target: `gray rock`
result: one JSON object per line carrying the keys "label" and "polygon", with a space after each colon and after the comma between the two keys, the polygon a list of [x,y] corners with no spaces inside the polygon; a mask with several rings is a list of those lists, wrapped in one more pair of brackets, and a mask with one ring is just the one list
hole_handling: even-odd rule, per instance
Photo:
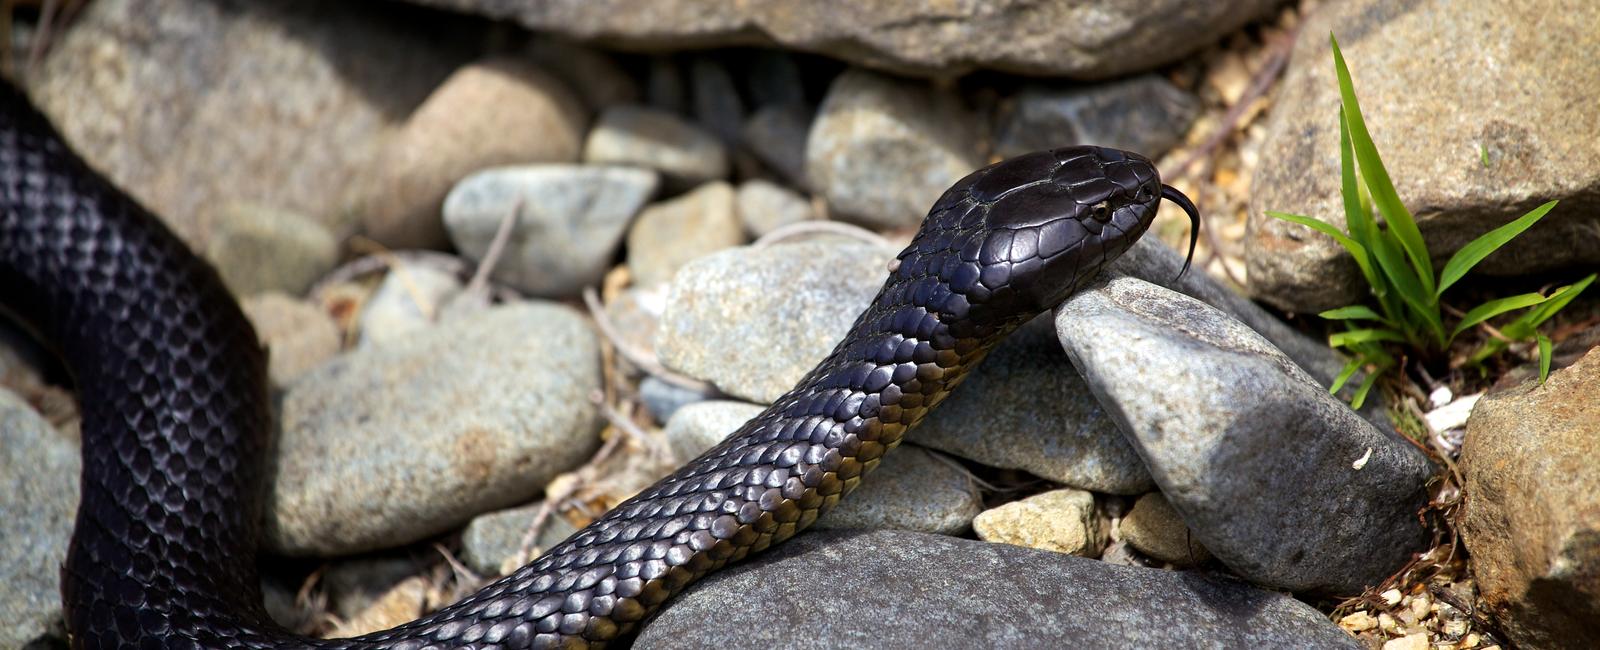
{"label": "gray rock", "polygon": [[364,305],[360,320],[360,335],[359,344],[363,347],[390,344],[407,339],[430,328],[439,320],[447,302],[463,290],[462,283],[454,274],[431,267],[414,264],[400,264],[391,268],[378,288]]}
{"label": "gray rock", "polygon": [[620,291],[606,302],[604,312],[617,336],[619,345],[630,346],[644,353],[653,354],[655,349],[654,339],[667,297],[667,287],[660,285],[645,287],[636,285]]}
{"label": "gray rock", "polygon": [[[1252,291],[1260,298],[1289,311],[1312,312],[1365,300],[1366,287],[1351,259],[1332,239],[1304,227],[1264,216],[1265,209],[1304,214],[1345,228],[1340,194],[1338,98],[1328,34],[1337,36],[1351,71],[1367,125],[1400,197],[1415,215],[1437,265],[1470,240],[1551,199],[1562,201],[1545,219],[1476,267],[1486,274],[1511,275],[1600,264],[1600,146],[1600,112],[1585,109],[1600,92],[1600,75],[1594,74],[1594,52],[1600,49],[1600,4],[1538,0],[1530,2],[1462,4],[1441,0],[1396,3],[1362,0],[1326,4],[1307,17],[1269,115],[1252,198],[1246,259]],[[1426,56],[1416,50],[1426,42]]]}
{"label": "gray rock", "polygon": [[338,243],[325,226],[301,215],[253,204],[231,203],[219,210],[214,219],[212,233],[206,249],[206,258],[214,264],[225,283],[236,297],[246,297],[271,291],[278,291],[296,295],[304,293],[314,281],[333,268],[338,256]]}
{"label": "gray rock", "polygon": [[905,531],[829,531],[805,534],[752,561],[713,574],[670,602],[640,633],[635,647],[642,649],[718,647],[809,648],[862,647],[894,648],[937,647],[1282,647],[1357,648],[1362,647],[1316,610],[1291,598],[1233,581],[1196,574],[1117,566],[1062,554]]}
{"label": "gray rock", "polygon": [[1600,348],[1595,348],[1569,368],[1553,372],[1542,387],[1531,382],[1483,397],[1472,411],[1461,458],[1464,497],[1462,531],[1484,609],[1496,617],[1500,629],[1521,648],[1583,648],[1600,646],[1600,547],[1600,470],[1594,460],[1600,453],[1600,410],[1595,409],[1595,396],[1600,393]]}
{"label": "gray rock", "polygon": [[747,234],[759,238],[783,226],[816,218],[812,205],[806,198],[780,185],[755,178],[740,185],[735,196],[736,210]]}
{"label": "gray rock", "polygon": [[689,75],[694,107],[693,114],[700,125],[730,145],[738,142],[740,126],[745,118],[745,107],[732,78],[727,69],[721,62],[711,56],[699,55],[692,59],[689,69]]}
{"label": "gray rock", "polygon": [[770,403],[787,391],[834,348],[861,311],[870,303],[883,279],[895,251],[863,244],[803,242],[762,248],[738,247],[701,258],[686,265],[675,277],[656,338],[658,355],[665,366],[714,384],[729,395],[760,403]]}
{"label": "gray rock", "polygon": [[611,266],[626,229],[657,188],[659,176],[651,170],[617,166],[548,164],[494,168],[481,171],[462,180],[448,195],[443,205],[443,218],[452,243],[467,257],[477,262],[484,258],[503,219],[515,210],[515,221],[505,249],[491,274],[493,278],[535,295],[553,297],[576,295],[585,286],[596,285]]}
{"label": "gray rock", "polygon": [[1140,497],[1121,523],[1120,532],[1129,545],[1152,558],[1179,566],[1191,566],[1204,563],[1211,558],[1210,553],[1196,540],[1177,512],[1158,491]]}
{"label": "gray rock", "polygon": [[0,510],[6,514],[0,521],[0,583],[6,586],[0,594],[0,647],[21,648],[35,642],[58,644],[65,640],[58,579],[68,546],[78,502],[81,460],[78,449],[18,396],[0,388]]}
{"label": "gray rock", "polygon": [[806,177],[813,188],[827,199],[829,205],[840,218],[881,229],[916,226],[945,189],[983,164],[979,155],[976,118],[967,111],[953,93],[937,91],[925,84],[893,78],[862,70],[847,70],[834,81],[812,125],[806,148]]}
{"label": "gray rock", "polygon": [[1154,485],[1138,454],[1105,413],[1062,349],[1049,316],[1041,316],[1004,340],[940,407],[909,435],[917,443],[993,466],[1027,471],[1038,476],[1086,490],[1117,494],[1139,494]]}
{"label": "gray rock", "polygon": [[561,80],[518,58],[491,58],[459,69],[414,112],[387,147],[380,166],[375,170],[363,222],[368,236],[392,247],[440,246],[447,238],[439,213],[450,188],[469,174],[488,167],[541,162],[570,162],[577,159],[588,117],[581,101]]}
{"label": "gray rock", "polygon": [[643,167],[659,171],[678,187],[692,187],[704,182],[725,178],[729,172],[728,156],[725,147],[717,137],[671,113],[642,106],[613,106],[604,110],[584,144],[583,161],[590,164],[611,164]]}
{"label": "gray rock", "polygon": [[1012,99],[1012,105],[997,131],[996,153],[1003,158],[1074,144],[1092,144],[1139,152],[1155,160],[1181,141],[1200,108],[1197,98],[1156,74],[1144,75],[1095,85],[1066,88],[1032,87],[1025,89]]}
{"label": "gray rock", "polygon": [[272,292],[243,299],[241,306],[254,328],[259,339],[269,354],[268,374],[273,385],[280,388],[287,386],[300,376],[322,364],[337,354],[341,347],[341,333],[331,317],[323,309],[280,293]]}
{"label": "gray rock", "polygon": [[459,526],[475,514],[529,500],[555,475],[583,463],[598,446],[599,417],[588,395],[600,387],[598,342],[584,319],[569,308],[544,303],[524,303],[491,308],[470,319],[450,321],[390,344],[357,350],[323,365],[294,384],[284,397],[266,529],[268,547],[287,555],[340,554],[406,543]]}
{"label": "gray rock", "polygon": [[657,423],[669,422],[678,411],[686,406],[706,401],[715,397],[705,392],[671,383],[653,376],[647,376],[640,380],[639,388],[640,400]]}
{"label": "gray rock", "polygon": [[733,188],[724,181],[707,183],[684,195],[646,207],[627,233],[628,266],[636,285],[648,287],[670,281],[683,265],[699,257],[742,244],[744,240],[743,228],[735,211]]}
{"label": "gray rock", "polygon": [[1097,510],[1093,493],[1082,490],[1067,488],[1048,491],[984,511],[973,522],[973,527],[979,538],[986,541],[1088,557],[1097,557],[1106,544],[1107,526]]}
{"label": "gray rock", "polygon": [[981,67],[1034,75],[1105,78],[1148,69],[1179,60],[1279,5],[1266,0],[1213,3],[1119,0],[1088,3],[1065,0],[987,2],[975,4],[909,3],[898,0],[815,0],[799,3],[770,0],[731,3],[712,0],[665,0],[643,4],[621,0],[413,0],[518,21],[532,29],[654,50],[762,44],[815,52],[897,72],[954,77]]}
{"label": "gray rock", "polygon": [[162,217],[195,250],[207,250],[214,207],[236,201],[258,202],[316,219],[340,238],[352,233],[362,196],[356,179],[380,162],[385,139],[431,90],[477,48],[477,38],[448,23],[415,21],[399,12],[372,12],[352,4],[301,0],[266,3],[196,2],[189,0],[109,0],[86,4],[75,21],[55,38],[33,80],[32,94],[68,140],[90,163]]}
{"label": "gray rock", "polygon": [[1075,295],[1056,310],[1056,327],[1063,346],[1120,429],[1131,438],[1155,480],[1204,546],[1237,573],[1257,583],[1299,591],[1355,593],[1386,578],[1426,541],[1414,514],[1428,500],[1425,484],[1434,469],[1421,452],[1392,433],[1377,429],[1324,389],[1294,362],[1244,325],[1198,301],[1133,278],[1118,278]]}
{"label": "gray rock", "polygon": [[637,83],[612,57],[601,51],[580,44],[541,34],[529,39],[522,52],[530,62],[556,76],[579,95],[592,112],[616,104],[638,103],[641,94]]}
{"label": "gray rock", "polygon": [[[531,558],[519,558],[522,542],[530,526],[543,506],[543,501],[486,514],[474,518],[463,531],[459,559],[472,570],[484,576],[496,576],[508,574]],[[550,513],[533,541],[537,549],[548,549],[576,532],[577,528],[557,513]]]}
{"label": "gray rock", "polygon": [[785,104],[761,107],[749,116],[740,132],[744,146],[762,162],[796,187],[810,187],[806,174],[806,148],[815,112],[811,107],[799,104]]}
{"label": "gray rock", "polygon": [[[934,452],[907,443],[886,457],[879,468],[864,478],[860,486],[832,510],[818,519],[815,525],[820,529],[866,528],[893,528],[951,535],[963,533],[982,509],[980,495],[970,477]],[[665,434],[677,458],[683,461],[696,457],[717,444],[764,410],[758,405],[726,400],[702,402],[682,407],[666,425]]]}

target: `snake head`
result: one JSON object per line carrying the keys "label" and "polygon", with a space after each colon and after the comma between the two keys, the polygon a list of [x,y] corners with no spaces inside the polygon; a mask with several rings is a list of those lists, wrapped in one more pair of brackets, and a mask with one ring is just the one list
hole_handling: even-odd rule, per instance
{"label": "snake head", "polygon": [[939,261],[920,261],[923,268],[939,264],[940,277],[972,304],[988,304],[996,314],[1036,313],[1052,308],[1089,281],[1147,231],[1163,198],[1172,199],[1187,211],[1198,230],[1198,212],[1179,191],[1162,184],[1153,162],[1139,154],[1095,146],[1074,146],[1022,155],[980,169],[952,186],[936,204],[902,261],[919,256],[918,251],[948,251]]}

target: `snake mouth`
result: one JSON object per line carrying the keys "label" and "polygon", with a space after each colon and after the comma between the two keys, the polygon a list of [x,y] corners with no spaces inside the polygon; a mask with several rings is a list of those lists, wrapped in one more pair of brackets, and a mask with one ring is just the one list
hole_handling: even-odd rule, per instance
{"label": "snake mouth", "polygon": [[1182,277],[1190,267],[1196,246],[1201,223],[1201,219],[1198,210],[1192,201],[1184,194],[1172,186],[1163,184],[1162,188],[1161,197],[1178,205],[1186,212],[1191,221],[1191,233],[1189,249],[1183,266],[1175,280]]}

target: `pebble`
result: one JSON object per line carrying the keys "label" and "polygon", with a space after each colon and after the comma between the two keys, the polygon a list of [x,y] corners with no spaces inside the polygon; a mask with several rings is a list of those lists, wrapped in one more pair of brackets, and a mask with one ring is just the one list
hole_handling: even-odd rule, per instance
{"label": "pebble", "polygon": [[1200,109],[1199,99],[1156,74],[1146,74],[1119,80],[1086,86],[1079,85],[1063,88],[1036,86],[1026,88],[1013,98],[1011,109],[1001,121],[996,138],[996,154],[1003,158],[1074,144],[1091,144],[1138,152],[1155,160],[1180,143]]}
{"label": "pebble", "polygon": [[439,320],[447,302],[463,290],[462,283],[454,273],[419,264],[398,264],[390,269],[370,299],[364,304],[360,320],[360,346],[364,347],[389,344],[407,339],[434,326]]}
{"label": "pebble", "polygon": [[696,55],[689,65],[689,76],[693,102],[693,113],[698,123],[726,143],[732,145],[738,143],[740,126],[745,117],[745,107],[731,76],[726,67],[718,59],[705,55]]}
{"label": "pebble", "polygon": [[[642,629],[634,647],[644,650],[714,647],[778,647],[798,649],[852,647],[911,648],[933,646],[959,648],[1020,647],[1062,648],[1075,647],[1303,647],[1359,649],[1361,645],[1313,608],[1282,594],[1261,590],[1236,581],[1196,574],[1118,566],[1074,556],[911,531],[810,531],[756,558],[713,573],[673,599]],[[863,597],[887,605],[863,609]]]}
{"label": "pebble", "polygon": [[212,223],[212,235],[206,247],[206,258],[216,266],[224,282],[235,296],[242,297],[273,291],[298,295],[303,293],[319,278],[332,269],[338,258],[338,244],[331,232],[322,224],[298,214],[249,203],[230,203],[218,211]]}
{"label": "pebble", "polygon": [[736,210],[745,231],[751,238],[759,238],[783,226],[815,219],[816,215],[809,200],[797,193],[781,185],[765,180],[755,179],[742,183],[738,188],[735,198]]}
{"label": "pebble", "polygon": [[671,383],[653,376],[645,376],[639,383],[640,400],[656,422],[668,422],[683,407],[715,398],[713,393]]}
{"label": "pebble", "polygon": [[664,175],[671,185],[679,187],[692,187],[708,181],[723,179],[729,174],[728,155],[723,143],[714,135],[668,112],[643,106],[623,105],[605,108],[583,146],[583,162],[590,164],[606,164],[642,167],[655,170]]}
{"label": "pebble", "polygon": [[909,228],[918,225],[934,202],[951,185],[982,165],[974,119],[952,93],[937,91],[927,85],[854,68],[840,75],[832,84],[813,123],[806,147],[806,177],[813,188],[825,198],[836,217],[876,229]]}
{"label": "pebble", "polygon": [[1177,512],[1160,492],[1151,492],[1140,497],[1121,523],[1120,530],[1122,537],[1134,548],[1155,559],[1181,567],[1193,566],[1203,564],[1212,559],[1208,551],[1196,540]]}
{"label": "pebble", "polygon": [[528,61],[556,76],[579,95],[589,109],[594,110],[610,105],[635,103],[639,101],[641,92],[634,78],[608,53],[570,41],[543,35],[530,39],[522,51]]}
{"label": "pebble", "polygon": [[740,131],[743,145],[758,159],[795,187],[808,188],[806,165],[806,147],[815,113],[814,109],[807,105],[797,104],[762,106],[749,116]]}
{"label": "pebble", "polygon": [[269,354],[268,372],[272,385],[279,388],[287,387],[296,379],[335,356],[341,349],[341,333],[331,317],[321,309],[311,304],[278,292],[270,292],[243,299],[241,306],[254,328],[259,339]]}
{"label": "pebble", "polygon": [[973,522],[973,528],[981,540],[1086,557],[1097,557],[1106,544],[1107,528],[1096,508],[1094,495],[1087,491],[1068,488],[1047,491],[982,512]]}
{"label": "pebble", "polygon": [[645,208],[627,234],[628,266],[636,286],[647,287],[667,283],[681,267],[691,260],[744,243],[743,227],[735,211],[733,187],[726,182],[714,181],[703,185],[679,197],[658,203]]}
{"label": "pebble", "polygon": [[0,648],[48,647],[65,644],[59,579],[72,531],[78,503],[81,460],[77,446],[56,431],[20,397],[0,387],[0,473],[0,535],[0,585],[0,613],[5,623],[0,628]]}
{"label": "pebble", "polygon": [[[1093,392],[1138,450],[1156,482],[1205,547],[1238,575],[1263,586],[1318,593],[1356,593],[1387,578],[1421,548],[1426,539],[1415,515],[1428,499],[1426,484],[1435,469],[1416,447],[1364,420],[1254,331],[1206,304],[1134,278],[1120,277],[1076,294],[1056,310],[1057,335]],[[1339,517],[1326,516],[1329,503],[1338,503]],[[1365,456],[1367,462],[1358,470],[1351,463]]]}
{"label": "pebble", "polygon": [[491,58],[459,69],[416,109],[380,157],[381,166],[375,173],[371,197],[362,221],[368,236],[394,249],[439,246],[447,240],[439,210],[451,188],[464,177],[481,169],[500,165],[575,161],[578,155],[588,117],[581,101],[561,80],[517,57]]}
{"label": "pebble", "polygon": [[317,368],[291,386],[283,399],[274,486],[269,499],[266,538],[268,549],[291,556],[344,554],[407,543],[457,527],[477,514],[528,500],[552,478],[585,462],[599,445],[600,418],[588,395],[601,387],[598,343],[586,320],[568,307],[532,302],[494,307],[384,345],[358,349]]}
{"label": "pebble", "polygon": [[[543,501],[527,505],[493,512],[473,518],[463,531],[459,559],[468,567],[483,576],[496,576],[507,575],[532,558],[519,558],[523,540],[530,526],[543,506]],[[558,513],[551,512],[546,518],[540,531],[534,540],[534,558],[539,551],[549,549],[579,530]]]}
{"label": "pebble", "polygon": [[513,212],[516,218],[501,257],[497,261],[490,277],[530,294],[549,298],[577,295],[584,287],[596,285],[613,264],[625,232],[659,185],[659,175],[652,170],[612,165],[540,164],[485,169],[465,178],[452,189],[443,204],[443,219],[451,240],[462,254],[475,262],[482,262],[503,220]]}
{"label": "pebble", "polygon": [[1600,538],[1600,464],[1600,411],[1595,408],[1595,396],[1600,394],[1600,348],[1593,348],[1572,366],[1553,372],[1541,387],[1535,380],[1481,398],[1469,419],[1459,467],[1463,482],[1462,536],[1471,555],[1482,609],[1493,616],[1509,641],[1518,647],[1600,647]]}

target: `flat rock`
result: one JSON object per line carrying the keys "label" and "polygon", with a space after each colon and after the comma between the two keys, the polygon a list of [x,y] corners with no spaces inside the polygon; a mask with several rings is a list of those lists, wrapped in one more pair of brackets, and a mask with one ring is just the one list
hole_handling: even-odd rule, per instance
{"label": "flat rock", "polygon": [[[859,487],[833,509],[818,519],[815,525],[818,529],[889,528],[953,535],[963,533],[982,509],[981,496],[969,476],[939,454],[910,444],[904,444],[885,458],[877,470],[867,475]],[[686,462],[719,443],[764,409],[760,406],[737,401],[717,400],[696,403],[682,407],[666,425],[665,434],[678,459]]]}
{"label": "flat rock", "polygon": [[657,423],[669,422],[678,411],[686,406],[712,399],[715,391],[706,391],[672,383],[654,376],[647,376],[640,380],[639,389],[640,400]]}
{"label": "flat rock", "polygon": [[392,247],[421,247],[442,245],[447,239],[440,215],[441,206],[452,186],[469,174],[488,167],[543,162],[569,162],[577,160],[589,115],[575,93],[556,77],[517,57],[490,58],[461,68],[440,85],[410,117],[388,145],[379,167],[374,173],[363,224],[369,237]]}
{"label": "flat rock", "polygon": [[714,135],[672,113],[644,106],[622,105],[606,108],[588,135],[583,148],[583,161],[590,164],[604,164],[642,167],[660,172],[676,187],[691,187],[709,181],[725,178],[730,171],[725,145]]}
{"label": "flat rock", "polygon": [[321,366],[290,387],[282,402],[279,441],[266,527],[268,548],[288,555],[335,555],[407,543],[459,526],[477,514],[529,500],[554,476],[584,462],[598,446],[600,420],[588,394],[600,388],[598,341],[585,320],[570,308],[542,303],[521,303],[491,308],[470,318],[452,320],[386,345],[358,349]]}
{"label": "flat rock", "polygon": [[452,242],[469,260],[482,261],[507,214],[516,217],[504,250],[490,277],[536,296],[557,297],[576,295],[586,286],[596,285],[612,264],[628,226],[659,186],[659,174],[647,169],[607,165],[544,164],[491,168],[469,175],[452,189],[443,203],[443,220]]}
{"label": "flat rock", "polygon": [[1096,509],[1094,494],[1083,490],[1067,488],[1048,491],[984,511],[973,522],[973,527],[979,538],[986,541],[1088,557],[1098,557],[1106,542],[1107,529]]}
{"label": "flat rock", "polygon": [[338,243],[326,226],[302,215],[254,204],[233,203],[225,206],[216,215],[205,255],[216,267],[225,283],[236,297],[246,297],[272,290],[296,295],[304,293],[313,282],[332,269],[338,258]]}
{"label": "flat rock", "polygon": [[1132,547],[1154,559],[1180,566],[1191,566],[1204,563],[1212,557],[1196,540],[1177,512],[1158,491],[1140,496],[1121,523],[1120,530],[1123,537]]}
{"label": "flat rock", "polygon": [[1352,594],[1381,581],[1409,559],[1426,539],[1415,515],[1427,500],[1426,482],[1435,469],[1420,451],[1391,432],[1378,429],[1328,392],[1289,358],[1249,328],[1204,303],[1133,278],[1122,277],[1081,292],[1056,309],[1056,326],[1062,345],[1119,428],[1131,439],[1163,493],[1206,548],[1239,575],[1260,584],[1297,591]]}
{"label": "flat rock", "polygon": [[956,94],[936,90],[925,84],[856,69],[846,71],[833,81],[813,123],[806,148],[806,177],[813,188],[824,197],[837,217],[878,229],[912,227],[919,224],[931,206],[948,187],[983,164],[978,149],[977,119],[963,107]]}
{"label": "flat rock", "polygon": [[241,306],[256,331],[257,337],[268,351],[268,368],[270,380],[274,386],[281,388],[335,356],[341,349],[341,334],[332,318],[323,310],[311,304],[277,292],[255,295],[242,301]]}
{"label": "flat rock", "polygon": [[628,263],[635,285],[651,286],[669,282],[682,266],[694,259],[744,243],[744,232],[735,209],[735,193],[731,185],[720,180],[705,184],[681,196],[649,206],[643,210],[627,234]]}
{"label": "flat rock", "polygon": [[601,39],[620,46],[658,50],[757,44],[809,51],[906,74],[956,76],[980,67],[1034,75],[1105,78],[1148,69],[1179,60],[1279,5],[1266,0],[1207,3],[1123,0],[1088,3],[1061,0],[970,3],[909,3],[890,0],[817,0],[801,3],[771,0],[728,3],[711,0],[667,0],[642,5],[622,0],[416,0],[424,3],[518,21],[537,31],[553,31],[582,39]]}
{"label": "flat rock", "polygon": [[1462,534],[1474,561],[1472,565],[1483,606],[1498,619],[1499,627],[1518,646],[1533,648],[1586,648],[1600,646],[1600,545],[1600,466],[1593,461],[1600,453],[1600,411],[1594,399],[1600,392],[1600,351],[1597,347],[1569,368],[1553,372],[1542,387],[1532,382],[1480,399],[1470,418],[1461,457],[1464,497]]}
{"label": "flat rock", "polygon": [[783,226],[816,218],[812,205],[805,197],[785,187],[769,181],[757,179],[741,183],[735,195],[736,210],[747,234],[757,239]]}
{"label": "flat rock", "polygon": [[80,454],[76,446],[57,431],[17,395],[0,388],[0,510],[6,514],[0,518],[0,567],[0,619],[0,646],[11,648],[29,647],[38,640],[46,647],[65,643],[59,578],[73,527],[79,494]]}
{"label": "flat rock", "polygon": [[[528,560],[519,557],[524,537],[543,506],[543,501],[527,505],[493,512],[473,518],[463,531],[459,558],[466,566],[484,576],[497,576],[509,574]],[[534,539],[536,549],[549,549],[579,530],[558,513],[551,513]]]}
{"label": "flat rock", "polygon": [[237,201],[262,203],[319,221],[339,238],[352,233],[363,196],[355,180],[382,160],[385,141],[431,90],[477,48],[479,37],[461,21],[417,21],[417,11],[374,12],[355,4],[300,0],[267,3],[195,2],[188,0],[107,0],[86,4],[68,29],[55,36],[30,91],[76,151],[166,221],[195,250],[207,250],[214,207]]}
{"label": "flat rock", "polygon": [[[749,562],[716,572],[675,598],[642,630],[634,647],[645,649],[718,647],[809,648],[864,647],[890,648],[941,647],[1285,647],[1358,648],[1362,647],[1316,610],[1291,598],[1233,581],[1196,574],[1117,566],[1063,554],[906,531],[821,531],[802,535]],[[889,613],[863,624],[863,610]]]}
{"label": "flat rock", "polygon": [[1600,264],[1600,146],[1600,111],[1581,109],[1600,94],[1600,75],[1594,75],[1593,53],[1600,48],[1600,4],[1540,0],[1518,3],[1462,3],[1434,0],[1401,3],[1363,0],[1325,4],[1307,17],[1270,112],[1252,198],[1246,259],[1253,294],[1290,312],[1314,312],[1363,300],[1367,290],[1348,254],[1331,239],[1310,229],[1264,216],[1265,209],[1304,214],[1345,228],[1340,195],[1338,98],[1328,34],[1338,36],[1371,132],[1401,199],[1416,216],[1436,265],[1474,238],[1553,198],[1562,203],[1540,222],[1476,267],[1483,273],[1509,275]]}
{"label": "flat rock", "polygon": [[360,345],[364,347],[387,344],[407,339],[417,333],[431,328],[440,318],[448,301],[461,293],[463,286],[455,274],[420,264],[398,264],[391,268],[370,298],[364,304],[360,318]]}
{"label": "flat rock", "polygon": [[760,107],[747,118],[740,132],[742,144],[762,162],[796,187],[810,187],[806,174],[806,146],[815,112],[812,107],[801,104],[784,104]]}
{"label": "flat rock", "polygon": [[1138,152],[1154,160],[1182,141],[1200,107],[1198,98],[1175,86],[1160,75],[1147,74],[1089,86],[1062,88],[1039,86],[1026,88],[1010,100],[1010,109],[1002,120],[996,138],[996,154],[1004,158],[1074,144],[1091,144]]}

